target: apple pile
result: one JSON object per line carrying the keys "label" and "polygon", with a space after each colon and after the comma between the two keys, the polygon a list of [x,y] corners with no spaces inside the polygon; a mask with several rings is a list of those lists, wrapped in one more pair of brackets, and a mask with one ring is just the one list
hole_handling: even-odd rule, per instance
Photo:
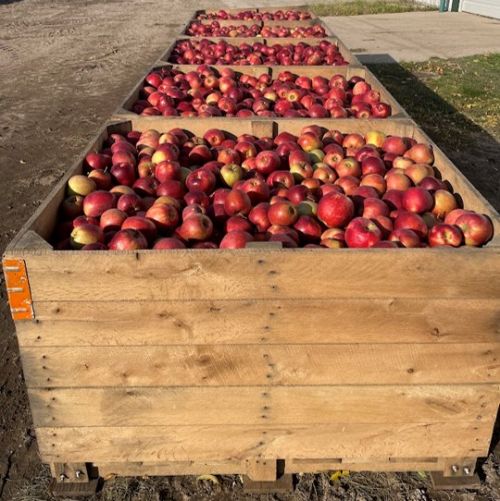
{"label": "apple pile", "polygon": [[321,76],[309,77],[295,75],[288,71],[280,72],[274,82],[267,73],[256,76],[237,73],[229,68],[223,68],[218,71],[206,65],[201,65],[194,71],[185,73],[167,67],[155,69],[145,77],[145,84],[138,99],[131,110],[143,116],[159,115],[192,117],[235,116],[244,118],[253,116],[276,117],[345,118],[349,117],[362,118],[386,118],[391,115],[391,105],[380,101],[380,93],[372,88],[362,77],[354,76],[348,80],[338,73],[329,79]]}
{"label": "apple pile", "polygon": [[273,12],[259,12],[252,10],[241,11],[236,13],[229,13],[225,10],[221,10],[214,12],[202,13],[197,16],[197,19],[204,20],[240,20],[279,21],[295,21],[311,19],[311,14],[306,11],[289,9],[287,10],[277,10]]}
{"label": "apple pile", "polygon": [[295,44],[289,43],[266,45],[262,42],[231,44],[222,39],[216,42],[203,38],[201,39],[184,39],[177,42],[172,51],[169,61],[178,64],[206,64],[229,65],[331,65],[336,66],[348,64],[340,52],[337,45],[327,40],[323,40],[312,46],[302,41]]}
{"label": "apple pile", "polygon": [[256,37],[260,34],[261,30],[260,24],[254,24],[249,26],[245,25],[231,25],[221,26],[218,21],[214,21],[210,24],[204,24],[196,21],[191,23],[186,30],[186,34],[190,36],[201,37],[248,37],[246,38]]}
{"label": "apple pile", "polygon": [[191,136],[181,129],[173,129],[163,134],[155,130],[133,131],[125,135],[111,134],[102,151],[86,154],[83,174],[71,176],[67,184],[67,196],[60,208],[61,218],[53,235],[56,249],[113,250],[198,248],[242,248],[251,241],[278,241],[286,248],[307,247],[336,248],[398,247],[482,246],[493,237],[492,223],[486,216],[460,208],[448,185],[437,176],[432,149],[409,138],[386,135],[378,131],[344,134],[312,125],[303,128],[298,136],[283,131],[273,139],[245,134],[235,137],[218,129],[207,130],[203,137]]}
{"label": "apple pile", "polygon": [[269,26],[262,27],[258,24],[248,25],[229,25],[221,26],[218,21],[213,21],[209,24],[205,24],[195,21],[190,24],[185,33],[190,36],[201,37],[256,37],[271,38],[275,37],[280,38],[322,38],[326,37],[326,31],[321,25],[301,26],[301,27]]}

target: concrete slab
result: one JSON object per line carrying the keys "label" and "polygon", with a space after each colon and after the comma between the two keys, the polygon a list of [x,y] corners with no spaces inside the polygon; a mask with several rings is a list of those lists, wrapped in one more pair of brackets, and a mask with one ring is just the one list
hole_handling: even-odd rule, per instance
{"label": "concrete slab", "polygon": [[500,52],[500,20],[492,19],[464,13],[414,12],[413,13],[387,14],[340,17],[324,17],[324,21],[333,31],[359,58],[362,63],[392,62],[397,61],[424,61],[432,57],[451,58],[493,52]]}

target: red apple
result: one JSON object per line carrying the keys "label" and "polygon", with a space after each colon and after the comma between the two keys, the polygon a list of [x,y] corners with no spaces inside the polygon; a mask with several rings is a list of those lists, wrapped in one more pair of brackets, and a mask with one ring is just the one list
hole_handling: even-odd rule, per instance
{"label": "red apple", "polygon": [[428,237],[430,247],[445,246],[459,247],[462,243],[463,239],[463,235],[461,230],[457,226],[441,223],[437,224],[430,229]]}
{"label": "red apple", "polygon": [[148,245],[147,241],[144,235],[140,232],[133,229],[124,229],[119,231],[113,236],[111,240],[108,244],[108,249],[117,251],[147,249]]}
{"label": "red apple", "polygon": [[253,237],[248,233],[244,231],[231,231],[226,234],[223,238],[220,243],[219,248],[224,249],[236,249],[245,248],[248,242],[253,241]]}
{"label": "red apple", "polygon": [[363,248],[372,247],[382,239],[382,232],[375,222],[374,222],[369,219],[361,217],[354,218],[347,226],[345,233],[345,240],[348,247],[353,248]]}
{"label": "red apple", "polygon": [[486,216],[476,213],[467,213],[461,215],[456,221],[456,225],[461,229],[464,236],[464,241],[466,245],[473,246],[481,246],[488,242],[493,237],[493,226],[490,220]]}
{"label": "red apple", "polygon": [[327,227],[331,228],[335,227],[340,228],[344,227],[354,216],[354,205],[351,199],[344,195],[339,193],[332,192],[320,199],[318,206],[318,217]]}

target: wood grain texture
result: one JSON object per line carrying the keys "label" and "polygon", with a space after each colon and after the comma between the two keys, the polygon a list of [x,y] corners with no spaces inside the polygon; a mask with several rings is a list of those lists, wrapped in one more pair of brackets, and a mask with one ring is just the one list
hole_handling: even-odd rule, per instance
{"label": "wood grain texture", "polygon": [[[221,250],[213,253],[200,250],[187,250],[120,252],[99,251],[90,253],[71,251],[48,253],[37,251],[25,257],[33,301],[165,300],[278,299],[301,299],[361,297],[368,298],[423,298],[498,299],[500,295],[500,253],[497,249],[454,249],[446,253],[438,249],[405,249],[389,252],[385,249],[347,250],[334,251],[310,249],[283,250],[241,249],[235,251]],[[488,281],[485,274],[488,269]]]}
{"label": "wood grain texture", "polygon": [[295,458],[348,457],[368,460],[372,457],[423,457],[448,455],[452,457],[483,456],[487,454],[493,426],[493,419],[488,423],[451,422],[428,424],[365,424],[339,423],[334,427],[326,425],[254,426],[197,426],[145,427],[37,428],[37,436],[42,462],[70,462],[83,461],[96,463],[103,462],[145,461],[150,462],[179,461],[244,460],[250,458]]}
{"label": "wood grain texture", "polygon": [[35,427],[149,426],[194,425],[316,424],[357,423],[434,423],[449,420],[455,421],[482,422],[494,415],[500,402],[499,385],[455,386],[348,386],[242,387],[84,388],[30,389],[29,394]]}
{"label": "wood grain texture", "polygon": [[498,343],[476,343],[472,344],[405,344],[286,345],[215,345],[140,347],[115,347],[23,348],[22,355],[24,373],[28,388],[45,387],[214,386],[257,386],[389,384],[412,385],[427,384],[500,383],[500,348]]}
{"label": "wood grain texture", "polygon": [[18,323],[17,334],[20,346],[106,346],[200,344],[286,344],[389,343],[462,343],[495,342],[500,339],[500,302],[496,300],[369,299],[345,299],[304,300],[228,301],[85,301],[37,302],[33,305],[37,321]]}

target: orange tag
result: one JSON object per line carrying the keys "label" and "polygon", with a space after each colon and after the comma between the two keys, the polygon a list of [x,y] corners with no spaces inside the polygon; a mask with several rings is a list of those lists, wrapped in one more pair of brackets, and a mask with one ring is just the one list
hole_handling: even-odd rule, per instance
{"label": "orange tag", "polygon": [[24,260],[16,259],[3,259],[3,269],[6,281],[6,285],[12,318],[15,320],[30,320],[34,318],[30,288]]}

